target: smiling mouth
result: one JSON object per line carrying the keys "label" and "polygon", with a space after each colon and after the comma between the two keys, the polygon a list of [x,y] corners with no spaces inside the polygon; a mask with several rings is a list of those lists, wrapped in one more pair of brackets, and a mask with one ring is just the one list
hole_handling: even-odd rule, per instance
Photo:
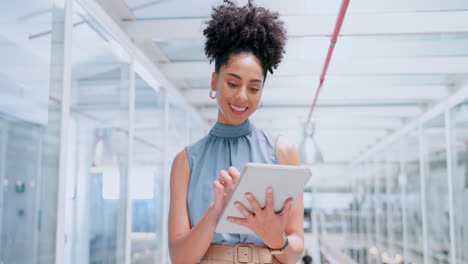
{"label": "smiling mouth", "polygon": [[230,104],[229,104],[231,111],[235,113],[236,114],[240,115],[244,113],[248,108],[249,107],[240,107]]}

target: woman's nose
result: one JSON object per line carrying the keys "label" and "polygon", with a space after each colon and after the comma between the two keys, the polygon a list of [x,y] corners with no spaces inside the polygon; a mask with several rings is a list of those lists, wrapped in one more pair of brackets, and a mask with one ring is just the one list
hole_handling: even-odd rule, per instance
{"label": "woman's nose", "polygon": [[239,99],[241,101],[246,101],[248,100],[247,87],[241,87],[243,88],[239,89],[236,95],[237,99]]}

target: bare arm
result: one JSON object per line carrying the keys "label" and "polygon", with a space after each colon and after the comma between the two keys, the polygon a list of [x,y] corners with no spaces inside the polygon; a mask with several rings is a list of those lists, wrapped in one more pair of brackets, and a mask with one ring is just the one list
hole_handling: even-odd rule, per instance
{"label": "bare arm", "polygon": [[196,226],[192,230],[191,227],[188,212],[187,197],[190,178],[190,171],[187,153],[184,149],[175,158],[172,165],[171,176],[171,190],[169,218],[169,248],[172,261],[174,264],[183,263],[195,263],[201,259],[208,248],[214,235],[214,229],[216,221],[216,217],[211,207],[206,214]]}
{"label": "bare arm", "polygon": [[202,258],[209,247],[214,236],[216,223],[225,204],[225,200],[237,181],[239,172],[231,167],[228,172],[224,171],[220,172],[220,179],[224,182],[224,186],[218,181],[214,181],[215,197],[215,202],[209,208],[201,220],[192,228],[190,223],[187,202],[188,188],[190,180],[190,171],[187,153],[184,149],[175,158],[173,162],[171,174],[171,190],[169,220],[169,248],[172,261],[173,264],[181,264],[196,263]]}

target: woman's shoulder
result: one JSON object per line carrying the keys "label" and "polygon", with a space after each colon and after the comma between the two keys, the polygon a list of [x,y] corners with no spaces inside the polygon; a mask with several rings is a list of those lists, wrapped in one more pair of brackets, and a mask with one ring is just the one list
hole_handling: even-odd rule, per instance
{"label": "woman's shoulder", "polygon": [[187,151],[184,149],[177,154],[176,155],[173,160],[172,167],[175,168],[182,168],[188,165],[188,158]]}
{"label": "woman's shoulder", "polygon": [[300,165],[299,155],[298,154],[296,146],[284,136],[280,135],[278,138],[277,142],[277,146],[276,151],[277,149],[278,164],[293,165]]}
{"label": "woman's shoulder", "polygon": [[256,132],[259,138],[263,137],[267,143],[275,150],[276,157],[276,161],[278,164],[293,165],[299,165],[300,163],[299,158],[296,147],[287,137],[280,133],[271,132],[261,128],[256,128]]}
{"label": "woman's shoulder", "polygon": [[257,137],[266,139],[267,142],[276,147],[278,140],[282,135],[281,134],[266,130],[262,128],[255,128],[254,132],[256,133]]}

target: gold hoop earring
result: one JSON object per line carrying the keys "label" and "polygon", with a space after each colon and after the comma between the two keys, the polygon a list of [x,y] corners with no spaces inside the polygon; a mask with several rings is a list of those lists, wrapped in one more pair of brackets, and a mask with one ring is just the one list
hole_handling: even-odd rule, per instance
{"label": "gold hoop earring", "polygon": [[261,109],[263,105],[263,102],[259,102],[261,103],[257,106],[257,109]]}
{"label": "gold hoop earring", "polygon": [[[209,95],[209,96],[211,99],[215,99],[216,97],[216,91],[212,90],[210,90]],[[214,91],[214,95],[213,93]]]}

